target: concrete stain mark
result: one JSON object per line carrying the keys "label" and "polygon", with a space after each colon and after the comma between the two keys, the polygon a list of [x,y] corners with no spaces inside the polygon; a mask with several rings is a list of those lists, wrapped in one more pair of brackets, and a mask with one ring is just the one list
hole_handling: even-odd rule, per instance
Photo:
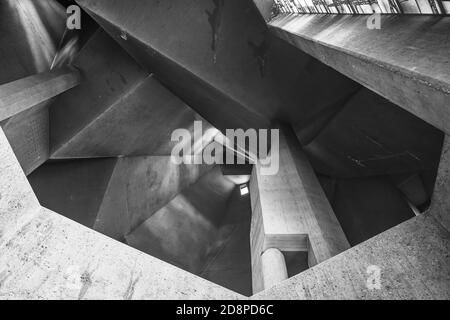
{"label": "concrete stain mark", "polygon": [[5,270],[1,272],[0,273],[0,287],[1,289],[3,285],[4,285],[6,281],[11,275],[10,271]]}
{"label": "concrete stain mark", "polygon": [[211,47],[214,54],[213,60],[215,64],[217,60],[217,46],[219,41],[220,31],[222,23],[222,16],[225,0],[213,0],[214,8],[212,12],[205,10],[205,12],[208,16],[208,21],[211,27],[212,33],[212,42]]}
{"label": "concrete stain mark", "polygon": [[91,273],[89,271],[85,271],[81,276],[81,280],[82,286],[79,293],[78,300],[79,300],[83,299],[91,285],[92,285]]}
{"label": "concrete stain mark", "polygon": [[136,285],[137,283],[140,279],[141,275],[140,275],[135,278],[134,279],[133,272],[130,277],[130,280],[126,291],[123,296],[124,300],[131,300],[133,297],[135,290]]}
{"label": "concrete stain mark", "polygon": [[269,38],[264,32],[263,39],[260,44],[257,44],[251,41],[248,41],[248,44],[252,51],[258,65],[261,77],[264,78],[266,74],[267,67],[268,53],[270,47],[270,43]]}

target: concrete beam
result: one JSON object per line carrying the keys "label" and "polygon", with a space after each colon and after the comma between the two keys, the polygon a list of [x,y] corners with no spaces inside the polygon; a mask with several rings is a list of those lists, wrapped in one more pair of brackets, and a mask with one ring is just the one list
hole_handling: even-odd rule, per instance
{"label": "concrete beam", "polygon": [[447,57],[450,50],[450,17],[430,16],[381,16],[381,30],[371,30],[367,28],[367,17],[361,16],[315,15],[281,15],[271,21],[269,25],[272,33],[283,39],[322,62],[363,85],[450,135],[450,62]]}
{"label": "concrete beam", "polygon": [[253,279],[253,289],[255,293],[264,289],[261,262],[261,255],[266,249],[276,248],[282,251],[307,251],[309,264],[311,266],[318,264],[348,249],[350,246],[336,217],[318,181],[316,176],[291,128],[283,125],[280,131],[279,162],[279,172],[274,175],[262,176],[261,171],[261,165],[259,161],[255,166],[250,183],[250,191],[253,214],[252,218],[251,239]]}
{"label": "concrete beam", "polygon": [[69,67],[52,70],[11,82],[0,86],[0,122],[29,109],[42,103],[74,87],[80,83],[80,74],[76,69]]}

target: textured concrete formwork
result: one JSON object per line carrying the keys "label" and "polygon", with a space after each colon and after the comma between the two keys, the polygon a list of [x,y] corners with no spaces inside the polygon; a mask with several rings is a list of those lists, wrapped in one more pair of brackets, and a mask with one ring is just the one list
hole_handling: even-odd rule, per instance
{"label": "textured concrete formwork", "polygon": [[279,131],[280,136],[279,151],[279,169],[277,173],[272,175],[263,175],[260,163],[255,164],[250,184],[250,190],[252,202],[252,222],[251,235],[253,292],[258,293],[264,289],[261,265],[261,255],[266,249],[275,248],[282,251],[308,252],[308,260],[309,266],[314,266],[350,248],[349,244],[343,231],[309,162],[302,150],[293,130],[288,125],[281,125]]}
{"label": "textured concrete formwork", "polygon": [[89,229],[40,206],[3,132],[0,130],[0,248],[0,299],[186,299],[238,299],[243,297],[138,251]]}

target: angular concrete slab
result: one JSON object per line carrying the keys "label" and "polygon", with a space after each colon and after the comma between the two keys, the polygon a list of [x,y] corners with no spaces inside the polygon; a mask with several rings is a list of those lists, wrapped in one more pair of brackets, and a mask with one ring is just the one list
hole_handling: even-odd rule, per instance
{"label": "angular concrete slab", "polygon": [[425,170],[435,170],[439,162],[440,152],[444,134],[439,130],[367,89],[363,88],[348,101],[340,112],[334,115],[331,119],[304,148],[316,171],[326,175],[342,178],[352,178],[366,176],[372,176],[421,172]]}
{"label": "angular concrete slab", "polygon": [[40,209],[39,203],[31,187],[12,150],[2,129],[0,127],[0,177],[1,181],[0,186],[0,247],[3,247],[17,231],[32,220],[38,213]]}
{"label": "angular concrete slab", "polygon": [[99,29],[86,45],[72,64],[78,68],[82,76],[80,85],[72,90],[60,96],[50,109],[51,140],[51,154],[56,151],[87,125],[100,115],[125,94],[135,87],[139,82],[147,77],[148,73],[142,70],[139,65],[106,34]]}
{"label": "angular concrete slab", "polygon": [[51,161],[44,164],[28,176],[29,181],[42,206],[58,213],[89,228],[93,228],[111,176],[117,161],[116,157],[107,159],[85,159],[61,161]]}
{"label": "angular concrete slab", "polygon": [[42,209],[39,215],[17,233],[8,243],[8,249],[2,248],[0,255],[0,277],[2,284],[0,291],[0,299],[61,299],[65,300],[98,299],[115,300],[160,299],[238,299],[244,297],[131,248],[91,230],[48,210]]}
{"label": "angular concrete slab", "polygon": [[362,16],[314,14],[310,15],[280,15],[269,23],[271,32],[319,60],[391,101],[425,121],[449,134],[450,130],[450,112],[448,107],[450,103],[450,63],[447,56],[450,51],[450,17],[434,16],[417,16],[381,15],[381,30],[371,30],[367,28],[367,17]]}
{"label": "angular concrete slab", "polygon": [[166,261],[193,273],[197,274],[204,268],[208,251],[215,241],[221,222],[225,217],[227,203],[236,185],[223,176],[219,167],[215,168],[202,177],[199,181],[179,194],[175,198],[132,231],[126,237],[126,242],[131,246],[158,258]]}
{"label": "angular concrete slab", "polygon": [[[161,3],[155,0],[145,2],[132,0],[125,3],[121,1],[101,1],[79,0],[79,4],[85,9],[138,61],[156,75],[163,83],[221,131],[227,128],[266,128],[274,117],[295,122],[307,119],[355,90],[359,85],[305,55],[299,55],[294,48],[267,34],[267,27],[251,1],[185,1],[177,0],[170,3]],[[325,81],[327,81],[327,90],[323,90]]]}

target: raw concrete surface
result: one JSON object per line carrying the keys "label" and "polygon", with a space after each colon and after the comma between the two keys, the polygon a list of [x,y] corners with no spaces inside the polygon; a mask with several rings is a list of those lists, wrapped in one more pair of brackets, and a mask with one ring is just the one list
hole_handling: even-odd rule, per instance
{"label": "raw concrete surface", "polygon": [[450,130],[450,112],[448,106],[450,102],[450,62],[447,57],[450,50],[450,17],[418,15],[411,16],[399,15],[381,15],[381,30],[369,30],[366,16],[312,14],[304,15],[293,15],[281,14],[269,23],[271,32],[319,60],[391,101],[427,122],[449,134]]}
{"label": "raw concrete surface", "polygon": [[244,297],[239,295],[133,249],[39,206],[38,202],[2,130],[0,130],[0,257],[0,299],[189,299],[238,299]]}
{"label": "raw concrete surface", "polygon": [[[0,2],[0,41],[2,45],[0,49],[0,84],[4,84],[47,71],[49,70],[65,28],[65,21],[66,15],[64,9],[54,0],[43,1],[23,0],[5,0]],[[41,104],[33,109],[19,114],[2,122],[1,125],[24,171],[28,174],[35,169],[49,158],[49,120],[48,107],[51,101]]]}
{"label": "raw concrete surface", "polygon": [[[102,1],[79,0],[78,3],[132,55],[152,72],[168,87],[220,130],[228,128],[266,128],[275,116],[288,121],[305,121],[323,109],[331,107],[342,98],[353,92],[360,86],[305,54],[300,54],[284,42],[270,36],[265,23],[251,0],[233,0],[213,2],[209,0],[193,1],[175,0],[170,2],[148,1]],[[327,88],[323,91],[323,81],[327,81]]]}
{"label": "raw concrete surface", "polygon": [[250,256],[249,241],[250,205],[248,197],[240,201],[238,187],[222,175],[220,167],[217,167],[207,173],[196,183],[183,191],[150,218],[135,229],[126,236],[126,242],[131,246],[190,272],[218,282],[226,287],[247,295],[251,295]]}
{"label": "raw concrete surface", "polygon": [[93,228],[97,218],[101,204],[113,171],[118,159],[81,159],[79,160],[55,161],[45,163],[30,175],[28,177],[30,183],[42,206],[58,213],[76,222],[88,227]]}
{"label": "raw concrete surface", "polygon": [[437,178],[433,196],[432,201],[430,213],[448,230],[450,230],[450,162],[450,137],[446,136],[442,152],[441,160]]}
{"label": "raw concrete surface", "polygon": [[103,31],[98,30],[86,44],[72,64],[80,70],[82,78],[79,86],[59,96],[50,109],[51,140],[51,154],[55,153],[76,134],[100,115],[125,94],[135,87],[138,83],[149,75]]}
{"label": "raw concrete surface", "polygon": [[330,181],[334,188],[327,193],[330,203],[343,230],[352,247],[367,240],[393,227],[414,217],[414,214],[400,190],[393,185],[386,177],[374,177],[368,178]]}
{"label": "raw concrete surface", "polygon": [[[326,299],[441,299],[448,300],[450,296],[450,233],[430,215],[426,214],[416,217],[334,257],[270,289],[251,298],[258,299],[305,299],[309,300]],[[377,266],[381,272],[380,283],[380,289],[369,290],[367,283],[370,279],[369,266]]]}
{"label": "raw concrete surface", "polygon": [[353,178],[357,177],[412,173],[431,169],[435,171],[439,161],[442,142],[444,134],[439,130],[366,88],[363,88],[349,99],[342,110],[331,118],[305,146],[305,150],[316,171],[326,175],[342,178]]}
{"label": "raw concrete surface", "polygon": [[154,156],[156,157],[129,157],[119,159],[112,175],[101,203],[95,223],[94,229],[117,240],[124,241],[126,236],[167,204],[182,191],[196,182],[205,174],[213,168],[213,166],[201,165],[176,165],[171,162],[170,157]]}

